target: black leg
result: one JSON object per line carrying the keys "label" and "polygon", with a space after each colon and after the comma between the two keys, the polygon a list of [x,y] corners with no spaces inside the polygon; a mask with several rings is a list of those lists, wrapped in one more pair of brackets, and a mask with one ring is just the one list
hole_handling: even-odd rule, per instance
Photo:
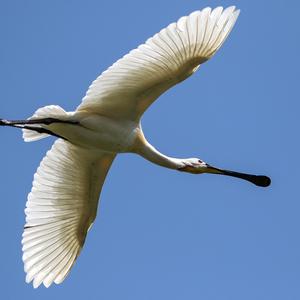
{"label": "black leg", "polygon": [[39,133],[43,133],[51,135],[62,139],[67,140],[67,139],[59,135],[54,133],[47,129],[39,127],[21,126],[23,127],[15,126],[16,127],[29,130],[35,131]]}
{"label": "black leg", "polygon": [[11,120],[13,121],[8,120],[0,119],[0,126],[6,126],[35,131],[35,132],[48,134],[66,140],[65,138],[57,134],[56,134],[49,130],[45,128],[41,127],[27,126],[30,125],[35,125],[33,124],[40,125],[49,125],[53,123],[62,123],[75,124],[79,124],[79,122],[71,121],[66,121],[60,120],[53,118],[43,118],[45,119],[29,120]]}
{"label": "black leg", "polygon": [[62,120],[54,118],[40,118],[42,119],[16,120],[8,120],[0,119],[0,126],[6,126],[25,125],[40,124],[45,125],[49,125],[53,123],[62,123],[71,124],[75,125],[80,123],[77,121]]}

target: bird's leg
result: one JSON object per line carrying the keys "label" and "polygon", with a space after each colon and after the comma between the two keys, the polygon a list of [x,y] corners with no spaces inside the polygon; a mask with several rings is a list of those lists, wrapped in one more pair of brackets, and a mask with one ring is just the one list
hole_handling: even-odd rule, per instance
{"label": "bird's leg", "polygon": [[6,126],[35,131],[35,132],[48,134],[59,138],[65,139],[65,138],[59,135],[54,133],[46,128],[34,126],[27,126],[30,125],[49,125],[53,123],[63,123],[74,124],[78,124],[78,122],[70,121],[66,121],[53,118],[43,118],[45,119],[27,120],[8,120],[0,119],[0,126]]}
{"label": "bird's leg", "polygon": [[26,126],[26,125],[21,127],[15,126],[13,127],[16,127],[29,130],[35,131],[39,133],[43,133],[51,135],[62,139],[67,140],[67,139],[57,134],[56,134],[49,130],[41,127],[34,127]]}
{"label": "bird's leg", "polygon": [[31,125],[36,124],[45,125],[49,125],[55,123],[60,123],[75,124],[73,125],[80,123],[76,121],[64,120],[53,118],[40,118],[42,119],[37,119],[19,120],[10,120],[0,119],[0,126],[9,126],[16,127],[16,125]]}

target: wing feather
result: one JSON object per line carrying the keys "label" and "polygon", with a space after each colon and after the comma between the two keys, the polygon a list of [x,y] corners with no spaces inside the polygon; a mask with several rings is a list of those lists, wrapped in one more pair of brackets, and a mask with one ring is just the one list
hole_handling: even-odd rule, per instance
{"label": "wing feather", "polygon": [[22,242],[23,258],[27,282],[33,281],[33,286],[37,287],[42,283],[48,288],[53,282],[58,283],[62,282],[70,270],[80,252],[85,240],[86,234],[95,219],[100,191],[105,178],[113,159],[114,155],[80,148],[62,140],[58,139],[42,161],[34,177],[32,190],[28,196],[25,212],[26,218]]}
{"label": "wing feather", "polygon": [[233,5],[225,9],[218,7],[213,10],[209,7],[192,13],[188,16],[181,17],[177,22],[169,25],[137,48],[131,51],[101,74],[90,86],[82,102],[76,110],[80,111],[90,111],[113,117],[128,119],[137,121],[153,101],[161,94],[174,85],[184,80],[196,71],[199,65],[211,58],[224,42],[234,25],[239,13]]}

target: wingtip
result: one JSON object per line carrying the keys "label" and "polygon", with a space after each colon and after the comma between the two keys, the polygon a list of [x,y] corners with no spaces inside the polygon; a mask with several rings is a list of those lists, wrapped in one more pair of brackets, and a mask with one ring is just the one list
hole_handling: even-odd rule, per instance
{"label": "wingtip", "polygon": [[236,19],[239,15],[241,11],[240,9],[236,9],[234,12],[234,14],[236,17]]}

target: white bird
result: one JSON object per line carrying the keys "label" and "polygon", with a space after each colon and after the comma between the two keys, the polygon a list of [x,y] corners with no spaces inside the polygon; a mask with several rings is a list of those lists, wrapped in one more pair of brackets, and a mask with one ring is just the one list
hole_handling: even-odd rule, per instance
{"label": "white bird", "polygon": [[268,186],[271,181],[267,176],[260,176],[241,173],[216,168],[197,158],[184,159],[169,157],[156,150],[144,137],[140,121],[144,112],[163,92],[192,75],[200,65],[210,59],[223,44],[238,18],[239,11],[232,6],[225,9],[218,7],[213,10],[209,7],[180,18],[176,23],[172,23],[115,63],[100,75],[91,85],[81,103],[74,112],[67,112],[59,106],[51,105],[38,109],[32,117],[26,120],[14,121],[0,120],[0,125],[22,128],[24,141],[31,142],[51,135],[59,137],[43,159],[34,176],[33,186],[28,198],[25,211],[26,219],[22,241],[24,266],[28,283],[32,281],[35,288],[42,283],[48,288],[54,281],[57,285],[64,280],[82,249],[86,236],[96,217],[99,195],[107,173],[114,159],[118,153],[130,152],[135,153],[160,166],[176,170],[197,174],[208,173],[232,176],[247,180],[259,186]]}

